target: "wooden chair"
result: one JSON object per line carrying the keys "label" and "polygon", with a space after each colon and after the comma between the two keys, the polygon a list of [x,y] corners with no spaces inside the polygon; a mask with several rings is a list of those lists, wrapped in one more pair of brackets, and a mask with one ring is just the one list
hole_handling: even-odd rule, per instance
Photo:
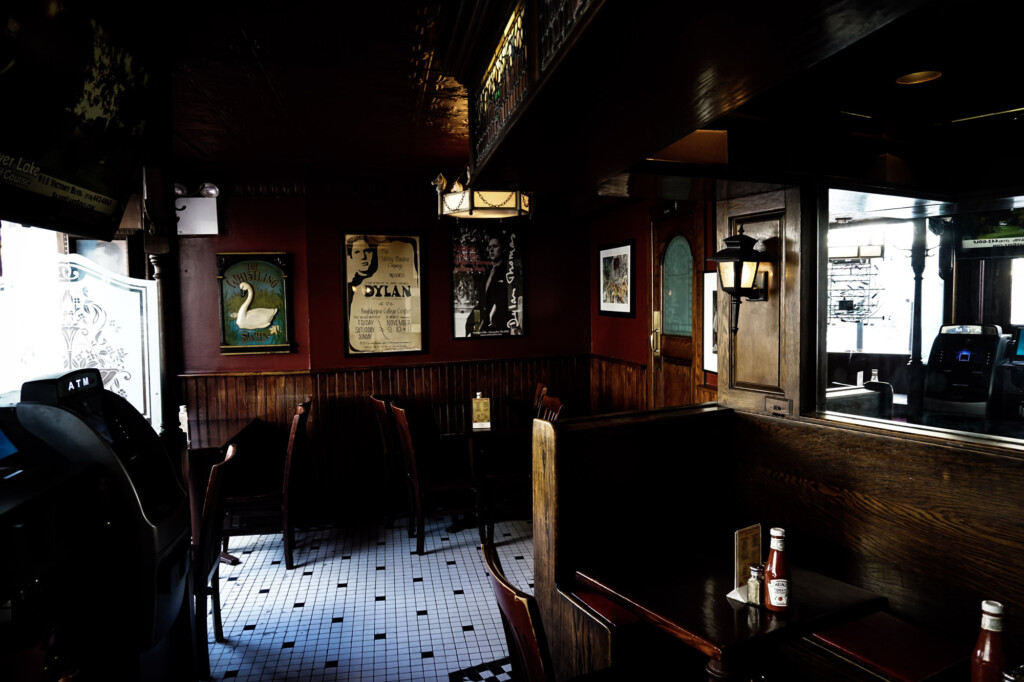
{"label": "wooden chair", "polygon": [[290,493],[293,476],[297,463],[304,456],[306,444],[306,427],[311,407],[312,398],[308,395],[305,400],[297,405],[285,450],[282,477],[272,476],[257,486],[240,486],[229,490],[224,504],[229,518],[223,530],[223,551],[228,552],[228,539],[232,536],[252,534],[253,529],[243,524],[230,523],[234,518],[272,514],[280,517],[280,526],[282,530],[286,568],[294,569],[295,523],[293,497]]}
{"label": "wooden chair", "polygon": [[[482,551],[500,613],[511,663],[513,680],[529,682],[552,682],[556,679],[537,603],[534,596],[521,590],[510,582],[504,574],[494,543],[486,539],[482,545]],[[600,680],[631,679],[610,667],[572,679],[577,680]]]}
{"label": "wooden chair", "polygon": [[543,382],[538,382],[536,388],[533,404],[535,414],[539,417],[540,413],[543,395],[546,395],[548,388]]}
{"label": "wooden chair", "polygon": [[[502,466],[485,467],[478,457],[474,462],[479,495],[478,508],[482,516],[483,537],[493,539],[495,519],[501,508],[517,509],[523,506],[523,500],[528,507],[532,492],[532,433],[528,432],[521,438],[517,436],[504,439],[502,447],[498,447],[487,459],[503,462]],[[547,388],[538,389],[539,400],[537,418],[553,422],[559,418],[563,405],[559,398],[547,395]]]}
{"label": "wooden chair", "polygon": [[556,421],[559,417],[563,407],[562,401],[559,398],[545,394],[541,398],[537,418],[548,421]]}
{"label": "wooden chair", "polygon": [[[477,509],[477,487],[470,470],[468,461],[469,447],[468,441],[462,441],[453,449],[445,450],[439,436],[423,418],[416,419],[410,409],[391,402],[391,409],[400,448],[402,453],[410,500],[410,537],[412,530],[412,523],[416,523],[417,554],[422,555],[425,551],[425,517],[427,501],[439,498],[444,494],[458,495],[465,494],[471,502],[463,505],[446,505],[445,510],[452,512],[464,511],[477,514],[480,536],[483,541],[483,527],[479,523],[480,516]],[[458,448],[465,448],[466,458],[464,467],[460,467],[461,462],[448,464],[444,460],[461,460]]]}
{"label": "wooden chair", "polygon": [[189,587],[192,628],[193,658],[197,676],[201,679],[210,678],[207,620],[207,596],[212,602],[215,641],[225,642],[222,625],[219,585],[220,547],[225,508],[225,481],[229,480],[237,466],[236,454],[237,445],[233,443],[226,448],[224,460],[212,466],[205,494],[201,517],[197,527],[193,529],[191,544],[191,571]]}
{"label": "wooden chair", "polygon": [[[390,397],[379,395],[370,395],[369,399],[372,411],[378,426],[385,467],[385,499],[383,503],[386,508],[384,512],[387,527],[393,527],[394,515],[393,485],[396,481],[401,487],[406,488],[407,502],[407,512],[411,515],[414,507],[411,488],[401,483],[405,477],[401,451],[391,410]],[[410,524],[409,531],[409,537],[413,537],[413,529]]]}

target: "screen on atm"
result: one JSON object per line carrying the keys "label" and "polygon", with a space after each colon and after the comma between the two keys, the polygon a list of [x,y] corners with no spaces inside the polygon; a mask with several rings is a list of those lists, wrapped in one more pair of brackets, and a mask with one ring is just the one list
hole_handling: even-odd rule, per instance
{"label": "screen on atm", "polygon": [[1013,337],[1013,342],[1015,346],[1014,355],[1013,359],[1016,361],[1024,361],[1024,346],[1021,342],[1022,331],[1024,331],[1024,328],[1018,327],[1015,331]]}
{"label": "screen on atm", "polygon": [[4,430],[0,430],[0,460],[18,452],[17,448],[3,431]]}

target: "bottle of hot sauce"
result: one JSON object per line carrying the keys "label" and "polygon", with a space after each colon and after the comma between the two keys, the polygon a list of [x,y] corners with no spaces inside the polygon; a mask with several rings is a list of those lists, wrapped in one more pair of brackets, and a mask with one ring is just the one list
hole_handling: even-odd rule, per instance
{"label": "bottle of hot sauce", "polygon": [[985,600],[982,604],[982,619],[980,633],[971,660],[971,682],[1003,682],[1004,676],[1005,661],[1002,640],[1002,619],[1003,607],[1000,602]]}
{"label": "bottle of hot sauce", "polygon": [[767,609],[776,612],[785,612],[788,606],[790,587],[790,577],[788,564],[784,550],[784,529],[776,527],[770,530],[770,549],[764,572],[765,594],[764,604]]}

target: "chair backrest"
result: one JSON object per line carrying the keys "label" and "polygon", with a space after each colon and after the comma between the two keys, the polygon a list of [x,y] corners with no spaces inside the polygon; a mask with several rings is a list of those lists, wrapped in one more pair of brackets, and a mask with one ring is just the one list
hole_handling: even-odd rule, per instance
{"label": "chair backrest", "polygon": [[546,682],[554,679],[553,666],[540,618],[539,609],[535,598],[510,583],[504,574],[494,544],[488,540],[482,546],[484,558],[501,615],[512,667],[512,679],[533,682]]}
{"label": "chair backrest", "polygon": [[533,407],[536,414],[539,418],[541,408],[542,398],[547,392],[547,386],[542,382],[538,382],[536,388],[535,395],[533,403]]}
{"label": "chair backrest", "polygon": [[306,443],[306,426],[311,409],[312,397],[307,395],[303,402],[298,404],[293,417],[285,454],[285,465],[283,479],[283,491],[286,497],[289,489],[291,475],[296,462],[305,451]]}
{"label": "chair backrest", "polygon": [[545,394],[541,399],[541,403],[537,418],[549,421],[555,421],[558,419],[563,407],[563,403],[559,398]]}
{"label": "chair backrest", "polygon": [[409,415],[406,409],[392,402],[391,410],[399,447],[405,466],[406,475],[415,486],[419,483],[414,440],[410,423]]}
{"label": "chair backrest", "polygon": [[193,571],[207,584],[218,566],[220,557],[223,522],[226,513],[225,502],[225,484],[231,477],[237,462],[235,458],[238,447],[234,442],[227,446],[224,460],[211,466],[209,480],[206,488],[198,534],[192,536],[192,553]]}
{"label": "chair backrest", "polygon": [[380,435],[382,449],[386,462],[392,465],[400,466],[401,455],[394,424],[394,418],[391,412],[390,400],[387,396],[375,395],[369,395],[369,401],[377,423]]}

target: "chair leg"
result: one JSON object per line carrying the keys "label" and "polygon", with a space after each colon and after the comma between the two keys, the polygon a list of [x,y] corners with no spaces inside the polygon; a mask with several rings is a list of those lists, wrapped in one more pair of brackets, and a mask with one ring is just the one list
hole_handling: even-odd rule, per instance
{"label": "chair leg", "polygon": [[293,550],[295,542],[295,530],[291,523],[290,516],[286,507],[283,511],[283,539],[286,569],[290,570],[295,568],[293,556]]}
{"label": "chair leg", "polygon": [[[215,640],[218,642],[226,642],[223,632],[220,603],[219,578],[219,567],[214,572],[211,578],[210,587],[210,595],[212,602]],[[205,621],[205,613],[204,615],[204,623]]]}
{"label": "chair leg", "polygon": [[416,497],[410,483],[407,489],[407,496],[408,512],[410,516],[407,533],[410,538],[414,537],[414,529],[413,527],[414,517],[418,512],[418,505],[416,502]]}
{"label": "chair leg", "polygon": [[425,522],[421,499],[417,497],[415,505],[417,550],[416,548],[416,552],[419,556],[425,554]]}
{"label": "chair leg", "polygon": [[193,662],[197,678],[205,680],[210,678],[209,652],[207,638],[206,602],[207,593],[204,585],[202,589],[192,588],[190,598],[190,607],[192,619],[192,628]]}
{"label": "chair leg", "polygon": [[482,484],[479,484],[475,490],[475,502],[479,536],[481,545],[485,544],[488,537],[485,530],[485,525],[489,524],[489,519],[485,519],[485,508],[486,502]]}

